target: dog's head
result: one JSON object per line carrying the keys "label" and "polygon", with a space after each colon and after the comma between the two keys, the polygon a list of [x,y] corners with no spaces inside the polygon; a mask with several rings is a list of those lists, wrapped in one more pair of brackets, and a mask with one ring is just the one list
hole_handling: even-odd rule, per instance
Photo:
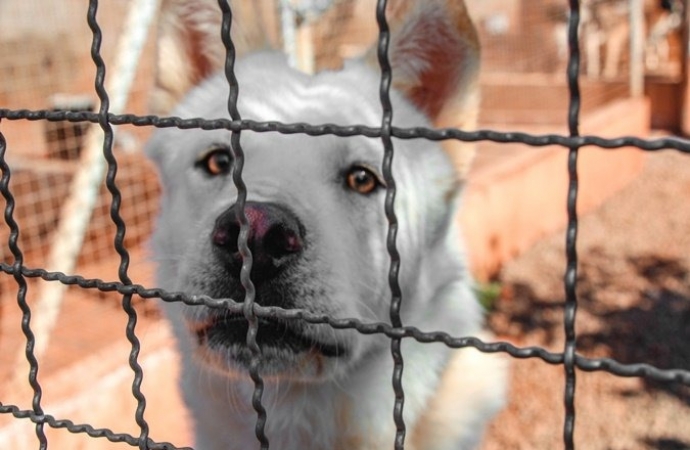
{"label": "dog's head", "polygon": [[[388,282],[387,221],[384,211],[386,187],[382,173],[383,147],[380,139],[242,131],[240,141],[246,157],[242,175],[248,194],[244,211],[249,225],[247,240],[253,259],[251,275],[258,305],[304,310],[335,317],[388,322],[391,295]],[[233,157],[230,131],[159,129],[150,142],[147,151],[159,167],[164,188],[159,221],[154,240],[160,285],[169,290],[244,301],[245,292],[239,277],[242,263],[238,247],[237,190],[232,178]],[[478,50],[475,35],[461,3],[436,0],[427,2],[392,2],[391,19],[394,32],[389,53],[394,73],[394,125],[401,126],[470,123],[474,117]],[[458,173],[439,144],[424,140],[395,140],[394,174],[398,192],[395,205],[399,223],[397,243],[403,261],[400,274],[405,318],[431,317],[432,299],[461,275],[453,222]],[[239,86],[238,110],[244,119],[298,123],[380,126],[382,115],[379,97],[380,76],[376,65],[364,59],[348,62],[343,70],[308,76],[290,68],[282,54],[261,51],[239,59],[235,71]],[[220,10],[203,0],[164,2],[158,70],[158,111],[172,98],[178,103],[172,113],[180,117],[228,118],[228,82],[221,70]],[[306,380],[342,375],[386,341],[335,329],[329,326],[266,318],[259,321],[257,341],[261,349],[261,370],[264,375]],[[244,372],[252,355],[246,345],[247,323],[243,316],[208,307],[171,304],[167,307],[183,344],[209,366],[234,375]]]}

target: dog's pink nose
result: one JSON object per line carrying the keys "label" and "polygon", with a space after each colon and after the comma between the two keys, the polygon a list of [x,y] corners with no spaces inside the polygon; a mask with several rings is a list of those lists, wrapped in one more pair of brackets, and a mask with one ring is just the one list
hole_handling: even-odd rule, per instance
{"label": "dog's pink nose", "polygon": [[[257,281],[273,277],[284,266],[303,250],[304,244],[304,229],[297,217],[287,208],[273,203],[247,202],[244,209],[249,225],[248,245],[252,253],[253,261],[252,277]],[[236,206],[234,205],[218,217],[212,236],[212,242],[226,260],[233,272],[238,271],[241,267],[241,260],[237,244],[240,228],[240,224],[236,217]]]}

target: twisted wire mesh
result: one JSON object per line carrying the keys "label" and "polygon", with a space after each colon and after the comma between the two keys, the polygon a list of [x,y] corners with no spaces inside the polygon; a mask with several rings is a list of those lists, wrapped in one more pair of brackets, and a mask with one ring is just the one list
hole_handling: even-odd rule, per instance
{"label": "twisted wire mesh", "polygon": [[[498,131],[490,129],[464,130],[453,128],[401,127],[391,126],[391,136],[400,139],[425,139],[433,141],[456,140],[467,142],[486,141],[505,144],[518,143],[533,147],[542,147],[556,145],[564,148],[594,146],[609,150],[632,147],[647,151],[674,150],[684,153],[690,153],[690,141],[671,136],[659,138],[643,138],[635,136],[626,136],[607,138],[595,135],[568,136],[560,134],[538,134],[515,131]],[[294,123],[267,121],[190,118],[166,116],[127,114],[115,114],[109,113],[108,122],[114,125],[132,125],[138,127],[172,128],[214,130],[223,129],[231,131],[276,132],[283,134],[304,134],[312,136],[333,135],[342,137],[361,136],[373,138],[381,138],[381,128],[361,125],[350,125]],[[98,123],[98,114],[82,111],[58,111],[0,108],[0,119],[11,120],[85,122]]]}
{"label": "twisted wire mesh", "polygon": [[[129,262],[129,254],[124,245],[126,226],[120,214],[121,193],[116,183],[117,167],[117,160],[113,153],[114,133],[112,127],[107,118],[110,102],[104,85],[106,68],[105,63],[100,53],[102,33],[97,20],[98,0],[90,0],[87,15],[87,22],[93,34],[91,56],[96,67],[95,90],[100,101],[99,115],[99,125],[104,132],[103,149],[103,155],[107,163],[107,170],[105,184],[111,195],[110,218],[116,226],[116,233],[113,246],[120,257],[120,262],[118,270],[118,277],[125,286],[133,283],[127,273]],[[139,448],[145,450],[147,446],[149,427],[144,417],[144,413],[146,406],[146,400],[141,388],[143,377],[143,371],[138,361],[138,356],[141,349],[140,342],[135,332],[137,320],[137,313],[132,304],[132,294],[124,294],[122,298],[122,307],[128,317],[125,334],[131,345],[129,363],[134,375],[132,386],[132,393],[137,403],[135,414],[135,420],[140,429]]]}
{"label": "twisted wire mesh", "polygon": [[[11,170],[5,159],[7,145],[5,137],[0,132],[0,169],[2,176],[0,180],[0,190],[6,202],[6,207],[4,213],[4,218],[10,229],[9,242],[9,248],[14,258],[13,269],[13,276],[18,286],[17,295],[17,303],[22,312],[21,328],[26,340],[25,354],[29,365],[28,381],[33,391],[32,406],[32,413],[39,417],[43,416],[43,411],[41,405],[42,389],[38,379],[39,362],[34,354],[35,336],[30,326],[31,318],[31,310],[26,300],[28,287],[21,270],[23,263],[23,255],[18,243],[20,229],[13,216],[15,203],[14,198],[9,189],[9,185],[11,177]],[[36,425],[36,434],[41,450],[47,448],[47,440],[43,428],[43,423],[39,421]],[[4,406],[0,402],[0,408]]]}
{"label": "twisted wire mesh", "polygon": [[[252,355],[249,366],[249,373],[254,385],[254,390],[252,398],[252,405],[257,415],[255,433],[262,450],[269,448],[269,442],[264,430],[267,417],[266,411],[261,402],[264,385],[259,369],[261,351],[257,342],[258,326],[258,318],[254,311],[256,293],[254,284],[250,276],[253,260],[251,251],[248,244],[249,226],[245,210],[247,194],[247,188],[242,178],[242,172],[244,164],[244,155],[240,142],[241,130],[231,130],[231,148],[233,159],[232,179],[237,189],[236,212],[236,218],[241,226],[238,237],[238,247],[242,260],[240,280],[245,291],[242,312],[248,323],[246,343]],[[229,85],[228,110],[232,120],[242,120],[237,106],[239,91],[238,82],[234,72],[235,54],[235,47],[230,37],[230,30],[232,22],[232,14],[227,0],[219,0],[218,3],[222,12],[222,26],[221,37],[226,50],[225,75]]]}
{"label": "twisted wire mesh", "polygon": [[[388,51],[390,40],[390,32],[386,18],[386,0],[378,0],[376,11],[376,17],[379,28],[377,55],[381,71],[380,90],[379,94],[383,112],[381,129],[381,139],[384,150],[382,169],[384,180],[386,184],[386,192],[384,209],[388,224],[388,229],[386,246],[390,261],[388,280],[391,293],[390,312],[390,318],[392,326],[398,328],[402,327],[400,312],[402,301],[402,294],[398,278],[401,261],[396,242],[398,227],[398,222],[394,207],[396,192],[396,185],[392,170],[392,164],[394,156],[394,148],[391,135],[393,112],[390,96],[390,90],[392,79],[392,70],[388,56]],[[405,397],[402,381],[404,365],[401,349],[402,338],[391,338],[391,354],[394,364],[393,368],[392,383],[394,394],[393,419],[396,427],[396,433],[394,443],[394,449],[399,450],[404,448],[406,429],[403,417],[403,412]]]}
{"label": "twisted wire mesh", "polygon": [[[575,367],[576,339],[575,323],[577,308],[576,282],[577,278],[577,251],[576,247],[578,223],[577,211],[578,177],[577,166],[579,146],[571,145],[568,151],[568,176],[569,180],[567,196],[567,209],[568,219],[566,233],[566,270],[564,276],[565,299],[564,312],[564,322],[565,342],[563,354],[565,376],[564,399],[565,416],[563,433],[564,447],[568,450],[574,449],[575,403],[576,375]],[[579,0],[569,0],[570,9],[568,29],[569,58],[567,66],[567,73],[569,94],[568,125],[570,138],[579,136],[580,93],[579,84],[580,59],[578,30],[580,21]]]}
{"label": "twisted wire mesh", "polygon": [[[119,281],[109,281],[27,267],[17,243],[20,229],[13,217],[15,202],[10,188],[11,170],[5,159],[7,141],[0,131],[0,192],[6,201],[4,217],[10,229],[9,246],[14,259],[11,265],[0,261],[0,271],[12,276],[18,285],[17,301],[22,313],[22,330],[26,338],[26,355],[30,366],[28,380],[33,392],[32,409],[24,410],[15,405],[0,404],[0,413],[31,421],[36,425],[36,434],[40,449],[48,448],[44,425],[145,449],[186,449],[166,442],[155,442],[148,437],[148,425],[144,417],[146,401],[141,389],[143,372],[137,360],[141,345],[135,333],[137,315],[131,303],[135,296],[223,309],[231,313],[244,314],[250,325],[246,342],[254,354],[250,374],[256,385],[252,403],[257,414],[256,435],[262,449],[270,447],[265,432],[266,412],[261,402],[263,383],[258,367],[259,348],[255,341],[259,318],[276,318],[328,325],[335,329],[353,329],[365,335],[382,334],[390,338],[394,369],[392,380],[395,397],[392,416],[396,426],[395,449],[404,449],[405,427],[403,419],[404,390],[401,382],[403,365],[400,349],[402,339],[412,339],[421,343],[440,342],[451,348],[473,347],[486,353],[503,353],[518,359],[537,358],[554,365],[563,365],[566,375],[564,394],[565,420],[563,433],[565,449],[574,449],[575,399],[575,370],[602,371],[625,377],[641,377],[660,382],[676,382],[690,386],[690,371],[675,369],[661,369],[645,363],[625,364],[609,358],[588,358],[576,353],[575,335],[577,263],[577,201],[578,183],[577,160],[579,147],[590,145],[611,149],[633,146],[646,151],[671,149],[690,154],[690,142],[677,138],[647,139],[635,137],[606,138],[580,135],[578,125],[580,104],[578,31],[579,17],[579,0],[569,0],[570,12],[568,37],[570,52],[567,73],[570,96],[568,112],[569,135],[536,135],[527,133],[486,130],[431,129],[422,127],[404,128],[392,126],[392,110],[389,97],[391,70],[387,57],[387,49],[390,37],[385,16],[386,0],[378,0],[376,14],[379,27],[378,53],[381,72],[380,98],[383,109],[382,126],[345,125],[243,121],[237,109],[238,86],[234,74],[234,48],[229,36],[232,13],[226,0],[218,0],[223,16],[221,35],[227,51],[225,73],[231,89],[227,104],[231,119],[182,118],[108,113],[108,94],[103,85],[105,66],[99,51],[101,35],[96,16],[99,0],[90,0],[87,21],[93,32],[92,57],[97,70],[95,88],[102,105],[97,113],[61,111],[0,109],[0,120],[37,120],[97,123],[105,133],[103,153],[108,165],[106,185],[111,195],[111,217],[117,228],[113,247],[120,256]],[[394,153],[392,137],[403,139],[482,141],[525,144],[533,146],[559,145],[568,150],[569,187],[567,200],[568,222],[566,233],[566,271],[564,275],[566,298],[564,326],[567,335],[563,353],[550,352],[540,347],[519,347],[507,342],[486,342],[474,337],[456,337],[442,331],[430,331],[403,325],[400,319],[401,295],[397,277],[400,260],[396,247],[397,220],[394,212],[395,182],[391,169]],[[389,225],[387,245],[390,260],[389,283],[391,290],[390,323],[366,322],[353,318],[338,318],[297,309],[286,310],[276,307],[263,307],[254,302],[253,284],[249,276],[252,262],[247,242],[247,222],[243,209],[247,191],[241,177],[243,156],[239,138],[244,130],[293,134],[351,136],[360,135],[382,139],[385,151],[383,168],[387,186],[385,210]],[[243,259],[242,280],[247,295],[243,302],[174,292],[134,284],[127,274],[129,258],[124,242],[126,226],[119,214],[121,195],[116,183],[117,161],[112,151],[112,125],[123,125],[211,129],[224,129],[231,132],[235,164],[233,179],[238,189],[238,218],[242,227],[238,242]],[[39,363],[33,353],[35,338],[31,329],[31,311],[26,300],[28,277],[106,292],[116,292],[122,296],[122,306],[128,316],[126,335],[131,344],[129,363],[134,375],[132,393],[137,402],[135,418],[141,434],[137,436],[57,418],[43,412],[41,404],[42,390],[38,378]]]}

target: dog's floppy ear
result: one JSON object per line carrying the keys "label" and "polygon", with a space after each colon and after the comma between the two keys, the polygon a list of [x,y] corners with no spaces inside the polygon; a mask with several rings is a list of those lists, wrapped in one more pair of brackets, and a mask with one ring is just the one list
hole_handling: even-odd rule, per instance
{"label": "dog's floppy ear", "polygon": [[[476,126],[479,103],[479,75],[480,49],[477,33],[468,14],[465,4],[459,0],[391,0],[387,13],[391,34],[389,57],[393,72],[393,86],[402,93],[430,118],[434,126],[439,128],[454,127],[471,130]],[[446,140],[441,143],[453,159],[462,175],[466,173],[473,154],[473,145],[453,140]],[[369,54],[369,62],[378,65],[377,61]]]}
{"label": "dog's floppy ear", "polygon": [[[168,114],[172,109],[191,88],[224,66],[226,50],[221,40],[221,12],[217,0],[163,0],[158,23],[156,70],[156,83],[151,101],[151,108],[156,114]],[[267,2],[263,0],[251,1],[230,1],[233,13],[232,36],[238,54],[268,46],[269,38],[264,31],[266,27],[261,24],[261,20],[266,20],[265,7]]]}

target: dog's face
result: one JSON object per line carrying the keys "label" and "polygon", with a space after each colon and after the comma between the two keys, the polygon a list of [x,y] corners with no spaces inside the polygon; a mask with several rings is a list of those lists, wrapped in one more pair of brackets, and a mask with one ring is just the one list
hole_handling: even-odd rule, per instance
{"label": "dog's face", "polygon": [[[253,258],[251,278],[255,288],[255,300],[259,305],[304,310],[315,314],[373,322],[388,322],[391,295],[388,280],[390,261],[387,250],[388,221],[383,210],[387,187],[382,173],[383,147],[380,139],[243,131],[239,140],[246,157],[242,175],[248,191],[244,212],[248,222],[247,242]],[[146,150],[160,169],[164,190],[158,227],[154,239],[160,284],[168,290],[243,301],[246,293],[240,280],[242,261],[238,247],[237,189],[232,177],[233,156],[230,131],[159,129]],[[238,108],[244,120],[380,126],[382,114],[378,93],[380,77],[374,68],[362,61],[351,62],[341,71],[308,76],[289,68],[284,57],[273,53],[259,53],[240,59],[235,67],[240,89]],[[431,298],[428,274],[418,268],[422,260],[446,251],[451,235],[457,174],[440,146],[433,142],[395,140],[394,174],[397,188],[396,209],[400,226],[397,241],[403,262],[399,278],[405,300],[404,317],[411,319],[423,315]],[[325,324],[308,324],[302,321],[261,318],[256,339],[261,349],[261,375],[301,380],[314,380],[345,375],[362,359],[388,341],[365,336],[351,330],[336,330]],[[180,336],[203,364],[233,376],[246,373],[252,354],[246,344],[248,326],[244,317],[216,308],[170,304],[167,308]],[[228,84],[222,72],[203,79],[182,98],[172,114],[184,117],[227,118]],[[421,102],[410,91],[392,92],[396,126],[427,126],[434,115],[423,107],[438,109],[439,101],[427,88]],[[453,84],[463,79],[464,71],[456,73]]]}

